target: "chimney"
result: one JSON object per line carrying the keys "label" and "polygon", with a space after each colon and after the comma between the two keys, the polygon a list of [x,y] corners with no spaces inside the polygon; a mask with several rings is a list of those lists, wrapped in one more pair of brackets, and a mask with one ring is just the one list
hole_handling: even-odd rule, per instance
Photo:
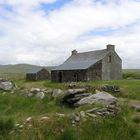
{"label": "chimney", "polygon": [[107,50],[109,51],[113,50],[111,51],[115,51],[115,45],[109,44],[107,46]]}
{"label": "chimney", "polygon": [[76,55],[78,52],[75,50],[73,50],[72,53],[72,55]]}

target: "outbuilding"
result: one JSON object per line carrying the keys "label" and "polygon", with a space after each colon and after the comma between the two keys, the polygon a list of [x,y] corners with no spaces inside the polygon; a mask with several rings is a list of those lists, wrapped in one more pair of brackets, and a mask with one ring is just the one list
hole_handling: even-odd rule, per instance
{"label": "outbuilding", "polygon": [[39,67],[34,69],[33,69],[27,73],[26,74],[26,80],[31,81],[45,80],[50,79],[50,74],[48,70],[45,68]]}

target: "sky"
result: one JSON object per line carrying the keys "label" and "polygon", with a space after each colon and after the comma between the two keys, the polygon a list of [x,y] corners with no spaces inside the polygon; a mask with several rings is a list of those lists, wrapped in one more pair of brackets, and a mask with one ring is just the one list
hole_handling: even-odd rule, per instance
{"label": "sky", "polygon": [[71,55],[71,51],[75,49],[79,52],[92,51],[94,50],[105,49],[107,44],[114,44],[116,51],[122,59],[123,63],[123,68],[140,68],[140,4],[140,0],[0,0],[0,64],[9,64],[26,63],[38,65],[44,65],[49,66],[54,65],[58,65],[62,63]]}

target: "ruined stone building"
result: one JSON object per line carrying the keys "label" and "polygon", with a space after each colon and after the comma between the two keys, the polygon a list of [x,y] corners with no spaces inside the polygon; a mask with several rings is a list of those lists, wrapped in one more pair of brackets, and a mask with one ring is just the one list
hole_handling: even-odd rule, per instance
{"label": "ruined stone building", "polygon": [[26,74],[26,80],[28,81],[32,81],[45,80],[50,79],[51,76],[50,75],[49,71],[45,68],[38,67],[40,68],[35,68],[30,71],[27,73]]}
{"label": "ruined stone building", "polygon": [[75,50],[73,50],[71,55],[63,64],[56,67],[51,71],[51,77],[52,81],[59,82],[70,82],[75,81],[73,82],[82,81],[86,81],[105,80],[116,80],[121,79],[122,75],[122,61],[120,57],[118,55],[115,50],[115,46],[113,45],[107,45],[107,48],[102,50],[98,50],[94,51],[86,52],[79,53]]}

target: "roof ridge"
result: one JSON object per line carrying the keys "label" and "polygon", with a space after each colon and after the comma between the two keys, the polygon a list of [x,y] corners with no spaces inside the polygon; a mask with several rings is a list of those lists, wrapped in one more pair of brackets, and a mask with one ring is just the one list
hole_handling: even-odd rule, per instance
{"label": "roof ridge", "polygon": [[102,50],[97,50],[84,52],[79,52],[81,53],[78,52],[77,54],[90,53],[91,52],[104,51],[108,49],[100,49]]}

